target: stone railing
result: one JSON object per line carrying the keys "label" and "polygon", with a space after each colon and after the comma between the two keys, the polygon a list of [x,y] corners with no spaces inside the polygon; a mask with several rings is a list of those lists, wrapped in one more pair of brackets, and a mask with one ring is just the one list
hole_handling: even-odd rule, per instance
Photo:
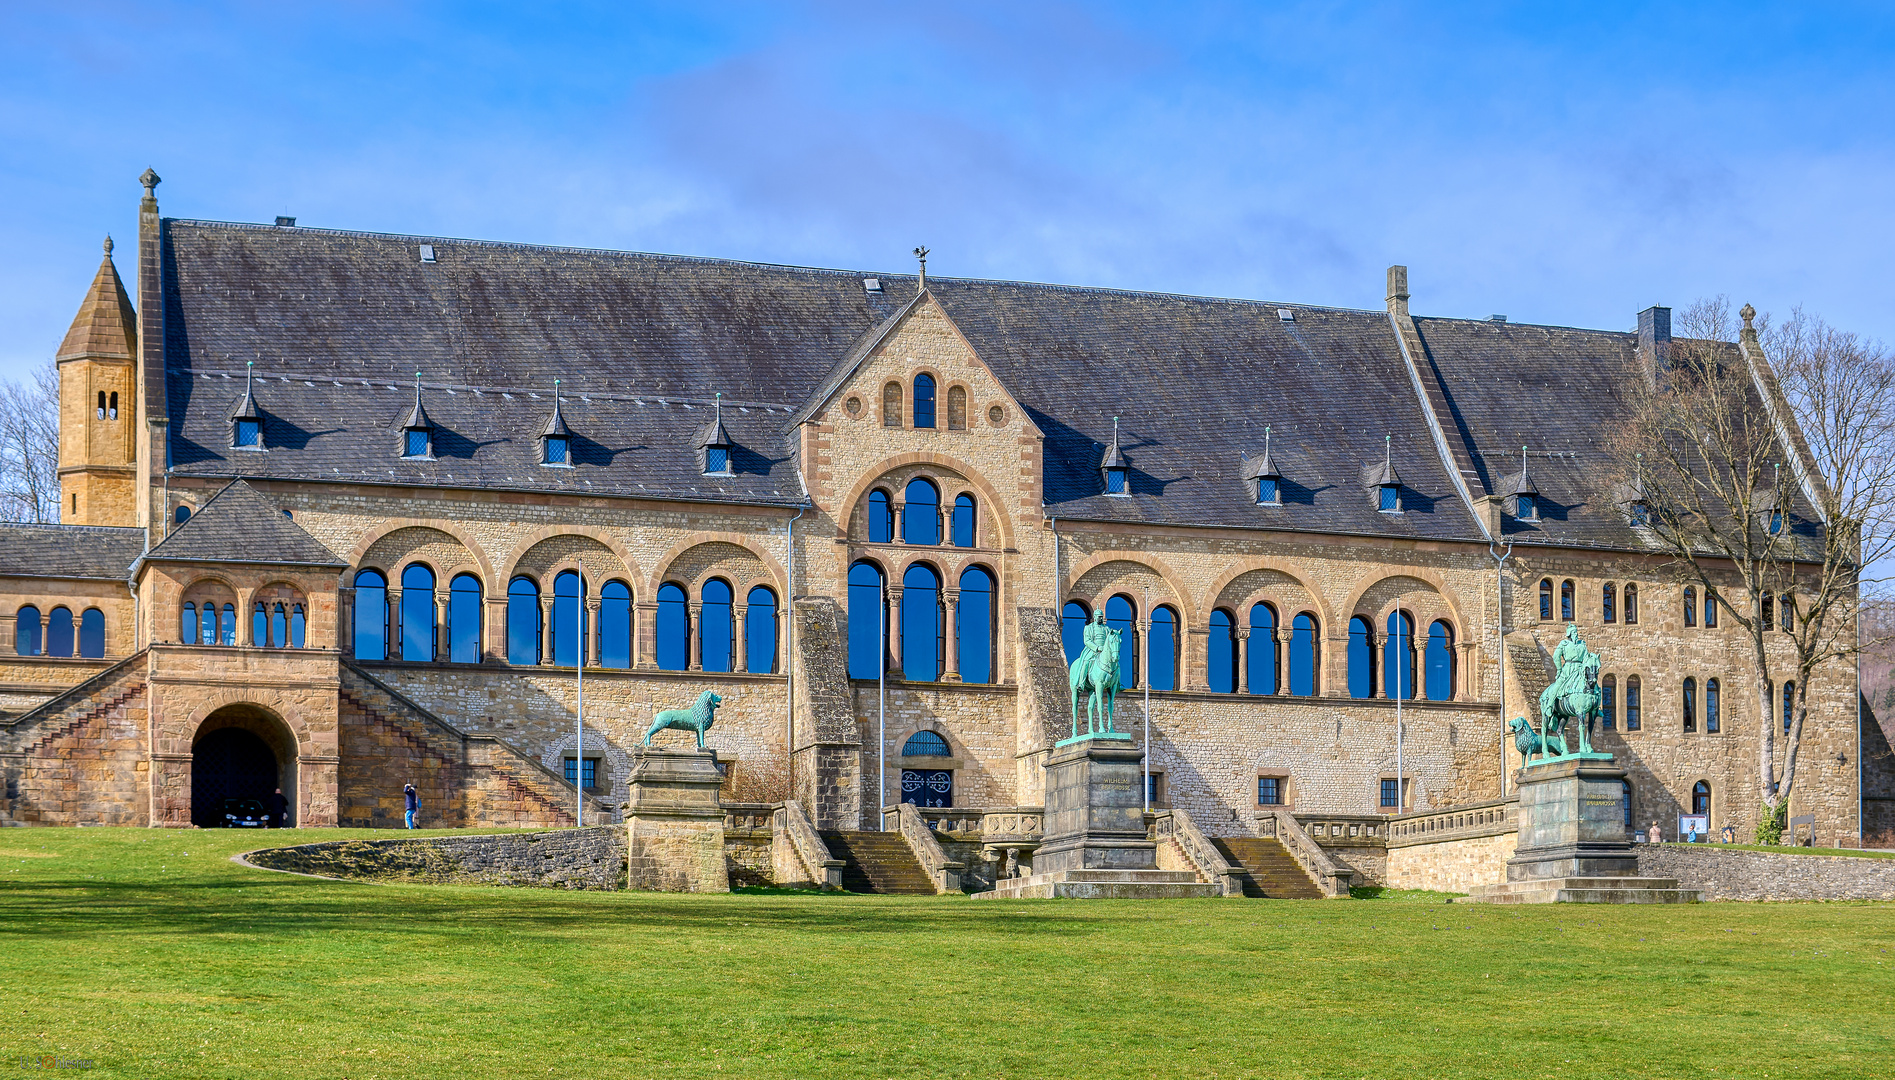
{"label": "stone railing", "polygon": [[1402,815],[1388,819],[1386,844],[1390,847],[1401,847],[1463,839],[1502,835],[1518,830],[1518,798],[1514,797],[1427,812]]}
{"label": "stone railing", "polygon": [[979,828],[982,857],[994,863],[996,880],[1020,876],[1030,872],[1032,855],[1043,839],[1044,817],[1043,806],[1004,808],[982,812]]}
{"label": "stone railing", "polygon": [[805,812],[796,800],[788,800],[775,809],[772,820],[772,867],[778,884],[787,887],[814,887],[829,891],[840,890],[843,860],[833,858]]}
{"label": "stone railing", "polygon": [[896,812],[900,833],[933,883],[937,894],[946,894],[960,891],[962,874],[966,864],[949,858],[936,838],[934,829],[913,804],[902,803],[897,805]]}
{"label": "stone railing", "polygon": [[[1259,836],[1276,838],[1312,879],[1326,898],[1348,898],[1354,872],[1338,865],[1326,855],[1318,844],[1299,823],[1296,816],[1282,809],[1259,810],[1257,821]],[[1327,829],[1336,823],[1326,819],[1320,823]]]}
{"label": "stone railing", "polygon": [[776,810],[776,804],[723,802],[724,829],[728,832],[770,832],[773,827],[773,820]]}
{"label": "stone railing", "polygon": [[1322,847],[1384,847],[1387,835],[1387,818],[1379,815],[1323,814],[1292,814],[1306,834]]}
{"label": "stone railing", "polygon": [[1160,869],[1167,869],[1162,851],[1167,845],[1182,855],[1186,865],[1179,868],[1194,871],[1201,881],[1219,885],[1223,896],[1242,896],[1242,885],[1239,871],[1229,863],[1199,828],[1183,808],[1155,811],[1150,836],[1161,846]]}
{"label": "stone railing", "polygon": [[979,836],[985,812],[977,809],[955,808],[925,808],[903,803],[882,807],[883,831],[899,831],[903,807],[907,807],[917,813],[929,829],[972,840]]}

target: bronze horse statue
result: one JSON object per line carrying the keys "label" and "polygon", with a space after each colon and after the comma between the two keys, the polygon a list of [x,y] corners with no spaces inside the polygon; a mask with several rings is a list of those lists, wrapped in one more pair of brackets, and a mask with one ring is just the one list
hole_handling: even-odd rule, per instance
{"label": "bronze horse statue", "polygon": [[1082,690],[1087,693],[1087,734],[1092,735],[1114,733],[1113,719],[1116,696],[1120,688],[1121,671],[1120,662],[1122,630],[1114,628],[1104,630],[1103,643],[1090,661],[1076,660],[1069,671],[1073,720],[1073,737],[1078,738],[1078,700]]}
{"label": "bronze horse statue", "polygon": [[1558,743],[1562,754],[1566,752],[1563,731],[1565,720],[1577,720],[1578,753],[1593,753],[1591,735],[1601,709],[1602,697],[1599,683],[1600,657],[1587,650],[1580,661],[1562,666],[1561,676],[1545,689],[1540,696],[1541,721],[1541,737],[1547,744]]}

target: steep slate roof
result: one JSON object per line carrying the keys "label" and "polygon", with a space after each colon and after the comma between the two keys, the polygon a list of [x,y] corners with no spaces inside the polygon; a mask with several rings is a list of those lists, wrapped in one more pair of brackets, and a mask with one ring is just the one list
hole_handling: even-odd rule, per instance
{"label": "steep slate roof", "polygon": [[249,484],[241,479],[225,487],[145,555],[147,561],[178,560],[325,566],[344,566],[344,562]]}
{"label": "steep slate roof", "polygon": [[144,529],[132,528],[12,523],[0,523],[0,575],[28,577],[67,577],[124,580],[132,563],[140,556],[145,540]]}

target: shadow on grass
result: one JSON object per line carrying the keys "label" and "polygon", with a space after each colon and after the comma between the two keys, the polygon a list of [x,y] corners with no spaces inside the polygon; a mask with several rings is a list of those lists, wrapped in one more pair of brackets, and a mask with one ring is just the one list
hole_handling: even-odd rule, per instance
{"label": "shadow on grass", "polygon": [[1467,894],[1424,890],[1396,889],[1379,886],[1351,887],[1351,897],[1360,900],[1381,900],[1426,903],[1448,903],[1456,898]]}

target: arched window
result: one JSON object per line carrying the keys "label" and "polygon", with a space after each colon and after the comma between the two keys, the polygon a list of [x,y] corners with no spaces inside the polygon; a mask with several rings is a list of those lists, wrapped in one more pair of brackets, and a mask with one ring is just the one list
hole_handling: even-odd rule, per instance
{"label": "arched window", "polygon": [[401,658],[405,661],[429,661],[436,658],[435,630],[436,610],[434,593],[435,575],[429,567],[415,562],[403,569],[401,576]]}
{"label": "arched window", "polygon": [[470,573],[455,575],[450,584],[448,619],[450,661],[458,663],[478,663],[481,659],[482,643],[481,639],[482,589],[479,577]]}
{"label": "arched window", "polygon": [[865,521],[869,543],[892,543],[894,530],[892,504],[888,493],[878,488],[870,493]]}
{"label": "arched window", "polygon": [[903,391],[900,383],[891,381],[885,385],[883,393],[883,427],[899,428],[903,426],[902,405]]}
{"label": "arched window", "polygon": [[523,576],[514,578],[509,584],[507,606],[507,657],[510,664],[524,666],[540,663],[541,635],[541,614],[538,585],[532,578]]}
{"label": "arched window", "polygon": [[236,610],[233,604],[227,603],[222,606],[219,628],[219,644],[230,646],[236,645]]}
{"label": "arched window", "polygon": [[269,639],[271,646],[281,648],[290,647],[289,636],[289,614],[283,602],[278,602],[273,605],[271,616]]}
{"label": "arched window", "polygon": [[16,617],[16,654],[26,656],[34,656],[41,655],[43,651],[41,615],[36,607],[29,605],[19,608]]}
{"label": "arched window", "polygon": [[1703,627],[1708,628],[1716,628],[1718,624],[1718,604],[1714,593],[1707,589],[1704,597],[1703,612]]}
{"label": "arched window", "polygon": [[1612,583],[1605,583],[1602,590],[1602,621],[1609,624],[1617,622],[1617,601],[1616,586]]}
{"label": "arched window", "polygon": [[1540,613],[1539,617],[1541,621],[1551,621],[1553,617],[1553,584],[1550,578],[1541,580],[1539,587],[1539,605]]}
{"label": "arched window", "polygon": [[1237,686],[1237,669],[1238,651],[1233,617],[1226,611],[1220,608],[1213,610],[1209,618],[1209,630],[1207,644],[1207,678],[1209,689],[1217,693],[1235,693]]}
{"label": "arched window", "polygon": [[1625,730],[1629,732],[1641,730],[1642,687],[1638,676],[1629,676],[1626,681],[1624,689],[1625,719]]}
{"label": "arched window", "polygon": [[885,615],[882,572],[875,564],[859,561],[849,570],[848,585],[849,678],[877,680],[883,669],[885,653]]}
{"label": "arched window", "polygon": [[1068,666],[1076,660],[1084,648],[1083,631],[1091,616],[1085,605],[1078,601],[1069,601],[1063,606],[1061,623],[1062,644]]}
{"label": "arched window", "polygon": [[919,756],[948,757],[951,753],[948,744],[942,736],[932,731],[918,731],[905,742],[901,752],[903,756]]}
{"label": "arched window", "polygon": [[47,620],[45,651],[48,656],[69,657],[74,656],[74,628],[72,614],[69,608],[61,605],[51,610]]}
{"label": "arched window", "polygon": [[1789,734],[1793,723],[1795,696],[1795,683],[1791,681],[1786,681],[1782,689],[1782,719],[1783,731],[1785,735]]}
{"label": "arched window", "polygon": [[198,644],[198,617],[196,604],[191,602],[185,602],[181,610],[180,642],[184,644]]}
{"label": "arched window", "polygon": [[200,643],[207,645],[218,645],[218,628],[217,611],[215,603],[207,601],[202,604],[200,623]]}
{"label": "arched window", "polygon": [[1178,686],[1177,672],[1178,620],[1176,613],[1169,606],[1158,606],[1152,613],[1148,654],[1150,667],[1151,689],[1165,691],[1176,690]]}
{"label": "arched window", "polygon": [[1110,597],[1106,604],[1107,626],[1121,630],[1121,688],[1131,688],[1138,685],[1139,669],[1138,628],[1136,624],[1136,606],[1129,598],[1121,594]]}
{"label": "arched window", "polygon": [[1705,733],[1719,733],[1721,729],[1721,719],[1720,684],[1717,678],[1708,679],[1705,685]]}
{"label": "arched window", "polygon": [[1382,694],[1391,700],[1397,697],[1412,701],[1417,695],[1413,620],[1407,613],[1397,610],[1390,613],[1385,628],[1387,632],[1382,655],[1383,681]]}
{"label": "arched window", "polygon": [[1275,609],[1266,603],[1257,603],[1250,608],[1249,619],[1250,632],[1247,644],[1247,654],[1249,689],[1252,694],[1273,695],[1279,693],[1278,670],[1278,652],[1276,639],[1277,615]]}
{"label": "arched window", "polygon": [[1574,583],[1571,579],[1563,581],[1560,587],[1560,599],[1561,621],[1569,623],[1575,621],[1575,588]]}
{"label": "arched window", "polygon": [[1630,830],[1634,829],[1634,813],[1633,798],[1634,790],[1630,780],[1621,778],[1622,792],[1623,825],[1625,829]]}
{"label": "arched window", "polygon": [[917,478],[909,482],[905,490],[902,528],[904,543],[931,546],[940,544],[939,492],[927,479]]}
{"label": "arched window", "polygon": [[900,605],[903,678],[911,681],[937,682],[943,670],[943,613],[940,592],[940,580],[931,567],[918,563],[910,566],[903,574],[903,590]]}
{"label": "arched window", "polygon": [[1785,633],[1794,633],[1796,616],[1794,596],[1789,593],[1783,593],[1780,599],[1780,609],[1778,623],[1781,630]]}
{"label": "arched window", "polygon": [[1356,616],[1350,620],[1347,653],[1348,687],[1351,698],[1370,698],[1375,696],[1375,683],[1372,624],[1364,617]]}
{"label": "arched window", "polygon": [[1683,591],[1683,625],[1688,628],[1697,626],[1697,600],[1695,587],[1686,586]]}
{"label": "arched window", "polygon": [[1319,685],[1320,642],[1318,621],[1312,614],[1305,612],[1297,615],[1293,620],[1288,650],[1289,694],[1297,696],[1313,696],[1318,693]]}
{"label": "arched window", "polygon": [[744,631],[746,671],[758,674],[772,674],[776,672],[777,633],[776,616],[776,596],[768,587],[755,586],[747,594]]}
{"label": "arched window", "polygon": [[1628,625],[1637,624],[1639,616],[1638,605],[1638,592],[1636,584],[1627,583],[1624,588],[1624,622]]}
{"label": "arched window", "polygon": [[256,601],[253,606],[252,645],[261,647],[271,645],[269,634],[269,612],[268,605],[262,601]]}
{"label": "arched window", "polygon": [[109,401],[107,415],[107,419],[114,420],[118,419],[118,393],[114,391],[109,394]]}
{"label": "arched window", "polygon": [[732,670],[734,622],[733,617],[733,589],[723,579],[711,578],[702,585],[699,619],[700,651],[702,671],[727,672]]}
{"label": "arched window", "polygon": [[106,391],[99,391],[97,394],[96,419],[102,420],[106,418],[107,396]]}
{"label": "arched window", "polygon": [[181,504],[174,509],[174,525],[181,525],[188,520],[191,515],[191,508],[187,505]]}
{"label": "arched window", "polygon": [[1616,697],[1617,685],[1615,676],[1607,675],[1600,680],[1601,698],[1600,716],[1603,730],[1616,730]]}
{"label": "arched window", "polygon": [[1683,680],[1681,698],[1683,728],[1684,732],[1695,732],[1697,728],[1697,684],[1695,678],[1688,677]]}
{"label": "arched window", "polygon": [[1692,815],[1708,815],[1710,811],[1711,789],[1706,781],[1695,782],[1692,792]]}
{"label": "arched window", "polygon": [[662,670],[686,670],[689,665],[690,637],[691,629],[687,597],[683,588],[674,583],[666,583],[658,591],[656,621],[657,665]]}
{"label": "arched window", "polygon": [[1444,620],[1438,620],[1431,624],[1426,646],[1425,665],[1425,698],[1434,701],[1453,700],[1455,683],[1455,659],[1452,627]]}
{"label": "arched window", "polygon": [[581,574],[575,570],[565,570],[555,577],[552,628],[554,664],[560,666],[577,666],[584,658],[585,643],[589,638],[590,614],[586,609],[587,590]]}
{"label": "arched window", "polygon": [[913,406],[914,428],[935,428],[935,381],[932,376],[923,373],[917,375],[914,382],[914,402]]}
{"label": "arched window", "polygon": [[633,632],[633,595],[629,586],[622,581],[614,580],[605,583],[601,590],[601,602],[599,636],[600,664],[606,668],[628,669],[632,666]]}
{"label": "arched window", "polygon": [[960,576],[956,634],[960,672],[963,682],[984,684],[993,682],[994,586],[992,577],[983,568],[971,567]]}
{"label": "arched window", "polygon": [[946,427],[950,430],[965,430],[967,426],[967,393],[964,387],[956,385],[949,388],[946,394]]}
{"label": "arched window", "polygon": [[953,546],[961,548],[972,548],[976,546],[976,502],[971,494],[963,493],[956,497],[953,510],[951,536]]}
{"label": "arched window", "polygon": [[292,648],[306,648],[306,635],[307,623],[305,611],[302,604],[292,604],[289,619],[289,643]]}
{"label": "arched window", "polygon": [[387,601],[385,578],[376,570],[362,570],[356,576],[354,582],[355,591],[353,621],[354,658],[362,660],[381,660],[386,658]]}

